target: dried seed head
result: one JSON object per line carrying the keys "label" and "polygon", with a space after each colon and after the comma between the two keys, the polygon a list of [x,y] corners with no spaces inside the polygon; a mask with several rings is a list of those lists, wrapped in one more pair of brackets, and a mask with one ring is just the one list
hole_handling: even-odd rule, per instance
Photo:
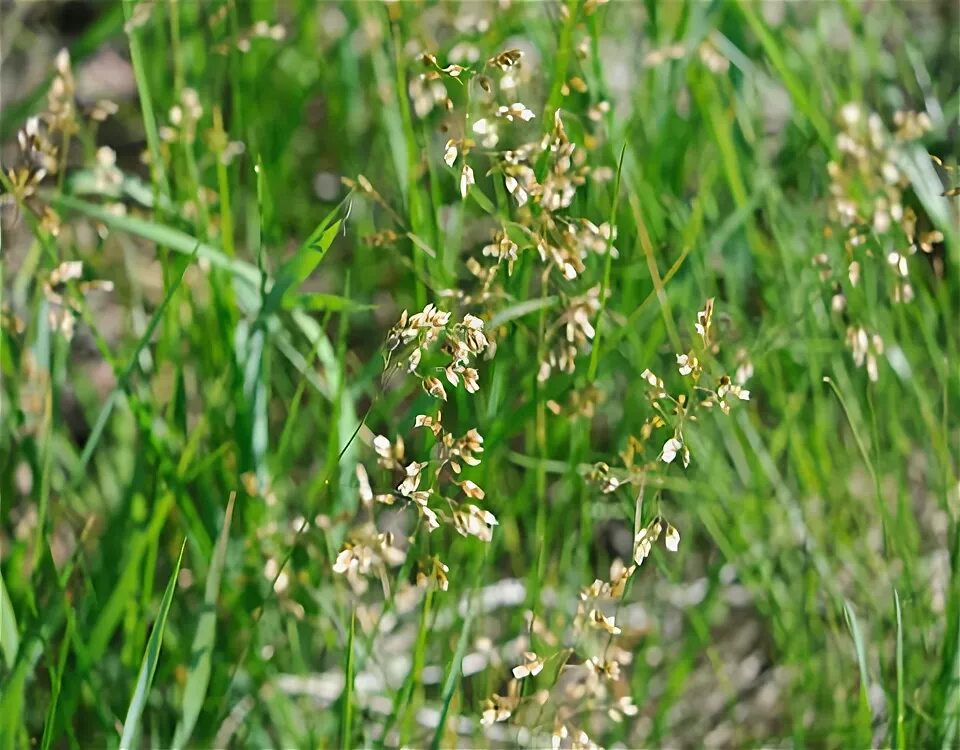
{"label": "dried seed head", "polygon": [[485,542],[492,542],[492,527],[498,524],[497,519],[488,511],[483,510],[472,504],[466,504],[453,513],[453,521],[455,529],[463,536],[474,536]]}
{"label": "dried seed head", "polygon": [[460,487],[466,496],[473,499],[482,500],[485,495],[484,491],[474,482],[471,480],[466,480],[462,482],[456,482]]}
{"label": "dried seed head", "polygon": [[622,632],[621,628],[617,627],[615,623],[615,618],[612,616],[607,617],[599,609],[592,609],[588,616],[588,620],[591,626],[604,631],[612,635],[618,635]]}
{"label": "dried seed head", "polygon": [[509,718],[519,702],[517,698],[500,696],[495,693],[483,701],[481,724],[486,725],[504,721]]}
{"label": "dried seed head", "polygon": [[423,380],[423,387],[426,392],[435,398],[439,398],[445,402],[447,399],[447,395],[442,383],[436,378],[436,377],[430,376]]}
{"label": "dried seed head", "polygon": [[866,329],[861,326],[852,326],[847,328],[846,342],[852,353],[855,366],[860,367],[866,365],[868,376],[871,382],[876,382],[879,376],[878,361],[878,356],[882,355],[884,350],[884,342],[878,333],[868,333]]}
{"label": "dried seed head", "polygon": [[496,67],[505,72],[518,65],[523,57],[523,51],[516,49],[512,49],[500,53],[487,61],[488,65]]}
{"label": "dried seed head", "polygon": [[714,298],[709,298],[706,302],[704,309],[697,314],[697,321],[695,325],[696,332],[700,335],[704,346],[708,346],[714,305]]}
{"label": "dried seed head", "polygon": [[421,569],[417,575],[417,585],[423,588],[434,587],[442,591],[447,591],[449,586],[449,581],[447,575],[449,572],[449,567],[445,564],[434,554],[425,564],[421,564]]}
{"label": "dried seed head", "polygon": [[441,422],[442,414],[438,410],[435,416],[423,415],[424,414],[416,415],[414,427],[416,428],[425,427],[431,430],[431,431],[435,436],[439,435],[443,428]]}

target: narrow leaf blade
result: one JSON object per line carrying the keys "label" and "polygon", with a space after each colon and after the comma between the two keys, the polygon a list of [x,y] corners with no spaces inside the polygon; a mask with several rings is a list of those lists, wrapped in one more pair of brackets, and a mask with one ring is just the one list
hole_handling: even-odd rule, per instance
{"label": "narrow leaf blade", "polygon": [[165,626],[171,605],[179,574],[186,542],[184,539],[174,568],[164,594],[157,619],[154,624],[143,658],[135,689],[126,713],[120,745],[121,750],[128,750],[134,746],[140,723],[159,660]]}
{"label": "narrow leaf blade", "polygon": [[0,573],[0,647],[9,669],[13,669],[19,647],[19,635],[14,610],[3,580],[2,573]]}
{"label": "narrow leaf blade", "polygon": [[236,493],[232,493],[227,504],[222,528],[214,549],[205,589],[203,610],[198,619],[196,631],[191,650],[191,662],[189,666],[184,690],[181,717],[175,730],[173,748],[182,748],[190,738],[194,729],[208,689],[212,668],[213,649],[215,641],[216,609],[224,566]]}

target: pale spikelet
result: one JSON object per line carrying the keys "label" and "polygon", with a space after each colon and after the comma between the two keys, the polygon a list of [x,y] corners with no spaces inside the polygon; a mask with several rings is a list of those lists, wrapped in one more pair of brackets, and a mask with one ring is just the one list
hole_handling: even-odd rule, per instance
{"label": "pale spikelet", "polygon": [[405,474],[404,480],[398,485],[397,490],[400,494],[406,497],[411,497],[418,488],[420,483],[423,470],[428,464],[428,462],[418,462],[414,461],[407,465],[404,470]]}
{"label": "pale spikelet", "polygon": [[676,528],[669,524],[667,524],[665,539],[665,545],[668,550],[672,552],[676,552],[679,549],[680,535]]}
{"label": "pale spikelet", "polygon": [[[900,167],[912,152],[911,142],[923,137],[932,125],[927,113],[898,111],[893,116],[894,134],[889,133],[880,117],[857,103],[847,103],[839,109],[840,132],[836,136],[837,158],[826,165],[830,181],[830,200],[826,214],[831,223],[823,229],[827,240],[835,237],[843,258],[822,265],[821,280],[833,287],[831,305],[833,311],[848,313],[857,310],[867,291],[860,284],[864,264],[874,264],[880,272],[888,299],[894,304],[908,303],[916,297],[911,277],[911,256],[921,249],[927,252],[922,241],[918,242],[916,214],[912,208],[904,205],[904,191],[908,182]],[[847,266],[847,278],[851,287],[844,289],[840,268]],[[942,264],[936,259],[933,265],[936,276],[942,275]],[[854,320],[850,324],[855,327],[860,324]]]}
{"label": "pale spikelet", "polygon": [[541,672],[545,662],[534,652],[524,652],[524,662],[512,669],[512,673],[515,679],[521,679],[535,676]]}
{"label": "pale spikelet", "polygon": [[681,439],[675,436],[668,439],[664,444],[661,450],[660,460],[668,464],[672,463],[677,455],[681,455],[684,467],[688,467],[690,460],[690,455],[689,450],[685,445]]}
{"label": "pale spikelet", "polygon": [[493,693],[491,696],[483,701],[481,724],[486,725],[504,721],[509,718],[519,702],[518,698],[513,696],[504,697]]}
{"label": "pale spikelet", "polygon": [[373,501],[374,497],[366,470],[363,465],[358,463],[356,466],[355,471],[359,486],[359,495],[361,502],[368,507]]}
{"label": "pale spikelet", "polygon": [[378,435],[373,438],[373,447],[379,458],[378,463],[385,468],[398,468],[402,466],[405,459],[405,447],[402,439],[399,435],[393,444],[386,436]]}
{"label": "pale spikelet", "polygon": [[457,141],[451,139],[446,142],[443,158],[448,167],[453,167],[458,155],[458,146]]}
{"label": "pale spikelet", "polygon": [[373,526],[368,524],[356,530],[352,539],[345,542],[332,567],[333,572],[345,577],[353,590],[360,594],[368,589],[367,577],[386,575],[387,567],[395,567],[403,563],[406,557],[405,552],[396,546],[392,533],[379,533]]}
{"label": "pale spikelet", "polygon": [[520,64],[523,56],[523,52],[517,49],[512,49],[500,53],[491,58],[487,61],[489,65],[494,66],[505,72]]}
{"label": "pale spikelet", "polygon": [[437,437],[442,431],[442,415],[440,411],[438,411],[435,416],[425,415],[421,414],[416,416],[414,426],[415,428],[424,427],[428,429]]}
{"label": "pale spikelet", "polygon": [[697,49],[698,55],[703,63],[712,73],[720,75],[725,74],[729,69],[730,64],[728,59],[720,53],[711,41],[708,40],[701,43]]}
{"label": "pale spikelet", "polygon": [[424,588],[433,587],[441,591],[447,591],[449,587],[449,578],[448,580],[449,567],[441,561],[438,557],[434,555],[421,565],[421,569],[417,572],[417,586]]}
{"label": "pale spikelet", "polygon": [[443,385],[436,377],[428,376],[423,381],[423,388],[427,393],[436,398],[446,401],[447,399],[447,395]]}
{"label": "pale spikelet", "polygon": [[698,374],[701,370],[698,358],[692,353],[676,354],[679,373],[684,376],[694,374]]}
{"label": "pale spikelet", "polygon": [[478,118],[471,127],[473,133],[479,137],[479,143],[483,148],[492,149],[496,147],[499,142],[499,133],[497,123],[491,119],[485,118]]}
{"label": "pale spikelet", "polygon": [[856,327],[852,326],[847,329],[846,340],[847,345],[851,350],[853,356],[854,364],[858,367],[866,366],[868,377],[871,382],[875,382],[879,379],[878,357],[884,353],[884,341],[877,333],[870,333],[862,326]]}
{"label": "pale spikelet", "polygon": [[474,536],[485,542],[490,542],[492,538],[492,530],[498,523],[496,518],[488,511],[483,510],[472,504],[465,504],[453,513],[454,528],[463,536]]}
{"label": "pale spikelet", "polygon": [[473,499],[482,500],[485,495],[484,491],[476,483],[471,480],[465,480],[465,481],[457,483],[466,496]]}
{"label": "pale spikelet", "polygon": [[516,102],[507,106],[502,106],[498,107],[495,113],[497,117],[503,118],[509,122],[513,122],[516,119],[524,122],[528,122],[535,118],[535,114],[521,102]]}
{"label": "pale spikelet", "polygon": [[464,164],[461,171],[459,186],[461,197],[465,200],[469,189],[469,188],[475,184],[475,181],[473,169],[468,165]]}
{"label": "pale spikelet", "polygon": [[615,618],[612,616],[607,616],[597,609],[592,609],[589,614],[589,622],[593,627],[612,635],[617,635],[621,633],[621,629],[615,624]]}
{"label": "pale spikelet", "polygon": [[52,270],[42,282],[41,286],[47,305],[48,321],[51,329],[59,333],[68,341],[73,338],[77,319],[76,311],[82,308],[86,297],[95,292],[108,292],[113,290],[113,282],[105,280],[82,280],[84,266],[82,261],[64,261]]}
{"label": "pale spikelet", "polygon": [[714,298],[709,298],[706,302],[704,309],[697,313],[697,321],[695,325],[696,332],[700,336],[705,347],[709,345],[710,332],[712,321],[714,302]]}

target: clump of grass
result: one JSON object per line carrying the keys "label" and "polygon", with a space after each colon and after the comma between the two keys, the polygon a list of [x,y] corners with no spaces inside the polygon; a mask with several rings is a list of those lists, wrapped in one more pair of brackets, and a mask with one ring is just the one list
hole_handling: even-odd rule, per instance
{"label": "clump of grass", "polygon": [[[13,62],[42,82],[0,113],[3,244],[0,357],[0,746],[478,746],[951,746],[958,736],[958,509],[956,460],[958,244],[954,138],[957,82],[948,28],[930,6],[564,3],[289,3],[125,3],[109,8],[65,50],[42,13],[11,11]],[[93,87],[106,59],[120,72],[114,90]]]}

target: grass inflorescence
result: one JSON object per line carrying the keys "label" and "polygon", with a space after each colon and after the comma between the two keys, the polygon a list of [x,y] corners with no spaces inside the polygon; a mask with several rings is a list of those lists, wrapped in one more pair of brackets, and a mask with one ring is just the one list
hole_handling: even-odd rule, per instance
{"label": "grass inflorescence", "polygon": [[957,9],[948,3],[556,2],[122,2],[69,21],[38,2],[4,8],[0,395],[0,749],[26,747],[954,747],[960,738],[960,437],[958,159]]}

